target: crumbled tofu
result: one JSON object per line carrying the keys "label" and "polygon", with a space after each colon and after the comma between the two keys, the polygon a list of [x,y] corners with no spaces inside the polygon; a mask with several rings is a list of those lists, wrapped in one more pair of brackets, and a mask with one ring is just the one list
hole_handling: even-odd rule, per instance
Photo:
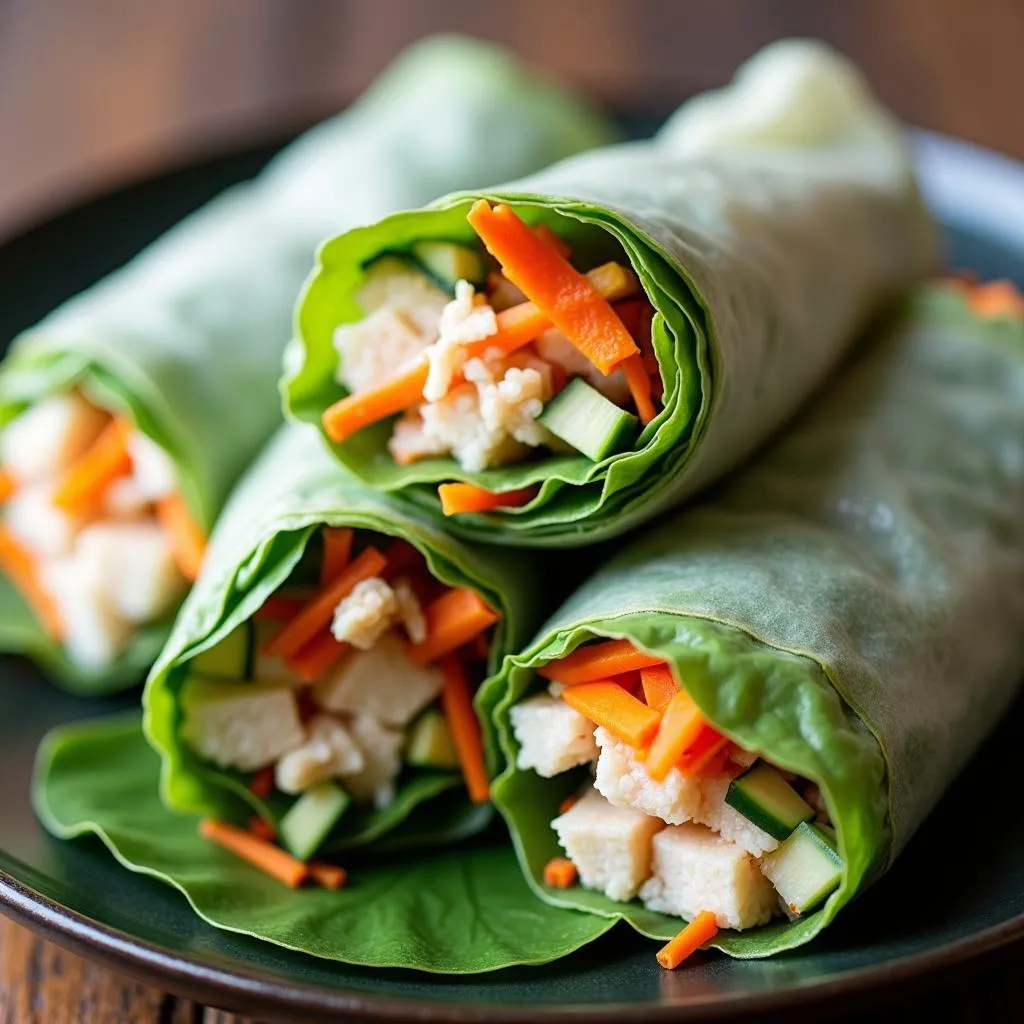
{"label": "crumbled tofu", "polygon": [[698,813],[693,816],[696,821],[707,826],[727,840],[736,844],[751,855],[758,857],[778,847],[778,841],[755,825],[743,815],[724,801],[732,780],[726,774],[701,778],[701,804]]}
{"label": "crumbled tofu", "polygon": [[723,839],[702,825],[689,823],[667,827],[655,836],[653,842],[652,874],[640,890],[640,898],[649,909],[692,920],[699,912],[708,911],[714,913],[719,927],[741,930],[767,923],[777,907],[776,892],[760,871],[757,861],[738,846]]}
{"label": "crumbled tofu", "polygon": [[156,522],[100,522],[86,527],[78,537],[77,556],[96,566],[103,598],[126,622],[140,624],[156,620],[170,611],[184,594],[186,584],[177,566],[171,546],[164,530]]}
{"label": "crumbled tofu", "polygon": [[34,483],[25,485],[18,489],[5,506],[4,521],[8,529],[23,546],[33,553],[45,559],[59,558],[70,554],[74,548],[75,539],[84,523],[84,517],[70,515],[53,504],[53,487],[48,484]]}
{"label": "crumbled tofu", "polygon": [[107,422],[106,414],[92,406],[75,392],[39,400],[0,431],[0,463],[19,481],[39,480],[59,475],[92,444]]}
{"label": "crumbled tofu", "polygon": [[440,400],[448,393],[455,375],[460,372],[465,362],[464,344],[481,340],[497,333],[497,321],[493,308],[487,303],[486,296],[476,295],[473,287],[469,282],[461,280],[456,283],[455,298],[445,306],[440,318],[438,339],[427,351],[429,371],[423,394],[425,400],[432,402]]}
{"label": "crumbled tofu", "polygon": [[580,377],[618,406],[629,407],[631,400],[631,396],[628,384],[621,370],[606,376],[586,358],[569,340],[562,332],[556,329],[551,329],[539,335],[534,344],[537,353],[543,360],[560,365],[572,377]]}
{"label": "crumbled tofu", "polygon": [[359,582],[347,596],[340,601],[335,610],[331,627],[333,636],[340,642],[346,642],[359,649],[365,651],[373,647],[385,631],[397,620],[399,611],[397,597],[388,583],[379,577],[372,577]]}
{"label": "crumbled tofu", "polygon": [[395,422],[392,433],[387,445],[390,455],[399,465],[407,465],[422,459],[446,454],[448,449],[438,437],[427,433],[421,412],[417,409],[408,411]]}
{"label": "crumbled tofu", "polygon": [[427,622],[422,606],[408,578],[402,577],[395,582],[394,591],[397,600],[399,617],[410,641],[417,644],[425,642],[427,634]]}
{"label": "crumbled tofu", "polygon": [[400,310],[407,316],[424,339],[424,344],[432,342],[438,337],[438,322],[451,297],[440,288],[426,275],[401,259],[391,258],[378,261],[371,267],[365,281],[358,290],[355,297],[358,304],[368,315],[384,308]]}
{"label": "crumbled tofu", "polygon": [[541,777],[549,778],[575,767],[595,760],[598,755],[593,723],[563,701],[546,695],[540,695],[518,703],[511,710],[511,722],[519,748],[516,763],[520,769],[534,769]]}
{"label": "crumbled tofu", "polygon": [[543,411],[544,405],[552,396],[550,372],[545,373],[536,366],[511,366],[495,368],[480,359],[472,359],[465,366],[465,378],[476,385],[481,419],[486,427],[495,434],[505,433],[523,444],[535,447],[544,444],[548,436],[547,431],[537,420]]}
{"label": "crumbled tofu", "polygon": [[375,389],[395,378],[402,366],[412,360],[427,346],[428,342],[411,317],[404,310],[387,307],[378,310],[362,321],[341,325],[334,331],[334,345],[339,357],[337,380],[354,393]]}
{"label": "crumbled tofu", "polygon": [[326,779],[358,773],[366,767],[364,755],[349,731],[337,719],[325,714],[318,714],[307,724],[307,737],[303,745],[285,754],[275,765],[275,784],[283,792],[295,795]]}
{"label": "crumbled tofu", "polygon": [[183,714],[182,737],[199,756],[222,767],[248,772],[270,765],[289,752],[303,745],[307,737],[300,720],[295,691],[288,685],[222,682],[192,677],[184,685],[181,696]]}
{"label": "crumbled tofu", "polygon": [[552,822],[560,844],[577,869],[583,887],[603,892],[614,900],[627,901],[633,898],[651,869],[651,840],[663,826],[662,822],[639,812],[613,806],[597,793],[592,790]]}
{"label": "crumbled tofu", "polygon": [[148,513],[151,501],[134,477],[130,475],[116,479],[110,484],[103,497],[103,509],[106,515],[120,519],[127,519],[139,517]]}
{"label": "crumbled tofu", "polygon": [[403,726],[439,695],[443,686],[443,676],[433,666],[418,666],[409,659],[403,642],[393,631],[384,634],[371,650],[355,651],[342,659],[313,689],[313,697],[317,704],[326,710],[373,716],[390,725]]}
{"label": "crumbled tofu", "polygon": [[614,805],[633,809],[658,818],[670,824],[680,824],[691,820],[699,813],[701,802],[700,778],[685,776],[675,768],[671,769],[663,781],[657,782],[650,778],[644,764],[636,759],[634,750],[630,746],[615,739],[602,726],[595,731],[595,739],[600,750],[595,779],[595,788]]}
{"label": "crumbled tofu", "polygon": [[140,431],[134,429],[129,436],[129,448],[132,460],[132,473],[131,478],[140,493],[150,502],[156,502],[175,493],[177,489],[176,471],[173,462],[165,451],[151,439]]}
{"label": "crumbled tofu", "polygon": [[547,689],[549,695],[554,698],[560,698],[562,695],[565,688],[564,683],[553,680],[548,683]]}
{"label": "crumbled tofu", "polygon": [[108,601],[104,590],[100,568],[92,561],[72,556],[43,565],[43,582],[59,611],[63,628],[63,647],[68,658],[77,666],[92,670],[102,670],[113,664],[123,649],[131,633],[131,627]]}
{"label": "crumbled tofu", "polygon": [[370,715],[357,713],[352,720],[351,731],[364,757],[364,767],[354,774],[345,776],[345,786],[356,801],[362,803],[372,802],[378,808],[386,807],[394,798],[394,783],[401,769],[401,753],[405,740],[404,732],[389,727]]}

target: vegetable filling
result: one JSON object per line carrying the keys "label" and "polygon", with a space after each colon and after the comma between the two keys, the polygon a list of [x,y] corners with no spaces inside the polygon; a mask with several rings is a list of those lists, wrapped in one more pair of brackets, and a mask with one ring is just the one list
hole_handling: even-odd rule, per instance
{"label": "vegetable filling", "polygon": [[206,542],[178,491],[174,467],[164,451],[129,422],[96,408],[76,391],[42,399],[0,431],[0,498],[4,505],[0,536],[0,568],[19,590],[50,637],[62,644],[68,659],[81,668],[100,672],[114,664],[135,631],[170,614],[198,573]]}
{"label": "vegetable filling", "polygon": [[577,883],[623,903],[637,898],[649,909],[686,919],[692,923],[658,955],[664,966],[674,966],[723,928],[741,930],[763,925],[779,913],[795,918],[818,907],[841,882],[842,866],[828,809],[817,785],[774,766],[729,740],[707,721],[663,660],[635,649],[627,639],[590,643],[539,670],[549,681],[548,691],[525,699],[511,709],[511,724],[518,747],[516,766],[548,778],[585,766],[591,770],[584,789],[564,803],[551,825],[568,859],[555,858],[544,872],[545,884],[562,889]]}
{"label": "vegetable filling", "polygon": [[[357,299],[365,318],[338,327],[333,337],[339,360],[337,380],[351,393],[324,412],[323,423],[328,436],[337,443],[374,424],[396,416],[387,448],[401,465],[432,457],[453,457],[468,473],[522,461],[540,452],[576,452],[597,463],[632,448],[641,428],[657,416],[662,383],[651,341],[652,308],[630,268],[614,261],[580,271],[567,244],[545,225],[530,228],[510,208],[480,200],[467,215],[481,242],[475,247],[440,241],[416,243],[408,253],[388,253],[368,264]],[[534,499],[535,487],[495,494],[474,484],[443,484],[440,495],[444,512],[448,515],[521,506]]]}

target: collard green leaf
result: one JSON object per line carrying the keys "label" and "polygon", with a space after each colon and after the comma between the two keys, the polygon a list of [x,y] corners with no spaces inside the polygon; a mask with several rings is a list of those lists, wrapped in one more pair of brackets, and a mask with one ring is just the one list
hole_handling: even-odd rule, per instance
{"label": "collard green leaf", "polygon": [[351,863],[348,886],[334,893],[318,888],[289,889],[196,835],[196,821],[166,810],[157,798],[159,762],[142,735],[136,714],[57,729],[45,739],[38,754],[33,801],[47,830],[64,840],[94,833],[123,866],[177,888],[208,924],[312,955],[353,964],[454,974],[480,973],[515,965],[540,964],[564,956],[601,936],[612,924],[590,915],[559,910],[532,899],[511,850],[504,844],[373,859],[373,863]]}

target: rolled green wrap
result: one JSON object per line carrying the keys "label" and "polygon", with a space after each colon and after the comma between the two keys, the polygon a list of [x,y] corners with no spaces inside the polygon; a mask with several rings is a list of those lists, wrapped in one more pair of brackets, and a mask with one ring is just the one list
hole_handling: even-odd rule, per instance
{"label": "rolled green wrap", "polygon": [[459,535],[513,545],[565,547],[617,536],[684,500],[738,464],[791,416],[837,363],[853,338],[880,307],[933,268],[937,248],[899,127],[877,103],[852,65],[820,44],[793,40],[771,46],[742,69],[733,85],[684,104],[654,140],[595,150],[499,188],[450,195],[417,212],[397,214],[338,236],[320,247],[317,269],[299,305],[284,393],[291,416],[320,425],[323,412],[346,393],[336,379],[335,329],[364,315],[354,298],[368,263],[385,252],[404,252],[420,240],[474,241],[466,214],[478,198],[510,205],[527,223],[548,225],[566,240],[583,267],[625,255],[655,309],[653,343],[664,387],[664,407],[629,450],[595,462],[582,455],[549,454],[520,463],[470,472],[448,457],[398,465],[385,450],[391,423],[377,423],[333,447],[339,459],[371,484],[439,512],[436,485],[449,480],[469,481],[497,493],[536,485],[537,495],[519,509],[452,516],[446,526]]}
{"label": "rolled green wrap", "polygon": [[[165,805],[177,811],[244,823],[255,811],[276,824],[295,800],[278,793],[267,802],[254,795],[245,777],[201,761],[182,738],[181,692],[190,658],[213,646],[248,619],[291,577],[313,535],[322,527],[356,527],[407,541],[424,555],[432,576],[451,587],[473,587],[500,616],[491,644],[489,670],[524,643],[553,601],[542,593],[530,562],[505,550],[466,545],[443,532],[427,517],[376,493],[337,467],[314,430],[293,424],[282,429],[241,482],[227,504],[212,537],[204,569],[185,602],[168,641],[150,675],[144,694],[144,728],[152,746],[162,755],[161,792]],[[354,808],[344,814],[339,831],[323,848],[328,851],[382,841],[391,846],[450,842],[478,830],[491,816],[491,805],[469,803],[459,770],[407,769],[400,775],[394,800],[386,808]],[[492,777],[498,766],[498,753],[486,732],[486,757]]]}
{"label": "rolled green wrap", "polygon": [[[127,416],[173,458],[181,492],[197,521],[208,531],[232,486],[280,423],[280,404],[276,390],[295,297],[310,266],[314,246],[328,233],[427,201],[447,190],[528,172],[582,149],[607,142],[613,135],[605,119],[565,92],[536,78],[506,51],[467,39],[442,37],[419,44],[404,55],[346,112],[313,129],[278,155],[252,183],[236,186],[196,212],[119,271],[65,304],[16,340],[0,371],[0,427],[41,397],[78,387],[98,405]],[[115,666],[96,672],[72,664],[41,630],[24,602],[5,581],[0,587],[0,647],[33,655],[64,685],[88,693],[108,691],[138,680],[154,659],[167,635],[167,621],[137,629]]]}
{"label": "rolled green wrap", "polygon": [[[666,659],[710,723],[745,748],[819,785],[827,799],[845,866],[840,886],[817,912],[748,931],[720,933],[714,945],[738,958],[772,954],[808,941],[891,862],[1007,708],[1024,675],[1024,329],[1008,317],[984,321],[973,315],[956,289],[925,287],[907,302],[898,321],[870,345],[767,454],[709,500],[637,539],[586,582],[521,653],[510,657],[479,698],[493,712],[507,761],[514,765],[517,749],[510,725],[509,708],[542,682],[533,671],[595,636],[624,637]],[[537,894],[548,903],[624,920],[646,935],[668,939],[681,921],[578,888],[551,889],[541,881],[544,863],[560,852],[550,824],[562,799],[579,783],[579,771],[549,780],[511,766],[494,785],[495,800],[512,831],[521,863]]]}

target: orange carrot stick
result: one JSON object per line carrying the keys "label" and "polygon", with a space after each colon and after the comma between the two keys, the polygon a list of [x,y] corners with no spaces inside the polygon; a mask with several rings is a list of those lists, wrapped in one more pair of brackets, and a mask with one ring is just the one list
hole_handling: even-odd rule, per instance
{"label": "orange carrot stick", "polygon": [[10,500],[18,490],[18,483],[8,471],[0,469],[0,504],[5,503]]}
{"label": "orange carrot stick", "polygon": [[701,712],[685,690],[678,689],[666,708],[646,761],[647,772],[654,781],[662,781],[683,754],[698,737],[705,724]]}
{"label": "orange carrot stick", "polygon": [[247,831],[254,836],[267,842],[273,842],[277,837],[277,832],[273,825],[258,815],[255,815],[249,819],[247,826]]}
{"label": "orange carrot stick", "polygon": [[538,669],[540,675],[550,680],[556,680],[568,686],[595,681],[665,663],[663,658],[650,655],[636,649],[629,639],[621,639],[592,644],[578,648],[570,654]]}
{"label": "orange carrot stick", "polygon": [[575,795],[570,795],[562,801],[559,807],[559,814],[565,814],[577,803],[579,798]]}
{"label": "orange carrot stick", "polygon": [[567,687],[562,693],[562,699],[572,707],[597,725],[601,726],[622,742],[634,747],[644,747],[658,729],[659,715],[616,683],[608,680]]}
{"label": "orange carrot stick", "polygon": [[269,656],[287,657],[295,654],[322,629],[330,623],[336,606],[344,598],[363,580],[380,574],[386,566],[386,559],[376,548],[368,547],[358,556],[338,578],[320,589],[296,616],[291,620],[264,646],[263,653]]}
{"label": "orange carrot stick", "polygon": [[647,705],[659,713],[663,712],[674,697],[679,689],[667,665],[659,665],[643,669],[640,674],[644,697]]}
{"label": "orange carrot stick", "polygon": [[53,502],[58,508],[73,514],[86,514],[92,510],[108,487],[117,479],[130,473],[132,466],[131,456],[128,444],[133,427],[127,420],[114,419],[104,429],[88,449],[68,468],[54,493]]}
{"label": "orange carrot stick", "polygon": [[499,508],[519,507],[526,504],[536,496],[539,487],[534,486],[503,492],[492,492],[471,483],[446,483],[439,485],[438,490],[443,512],[445,516],[474,512],[484,512]]}
{"label": "orange carrot stick", "polygon": [[568,243],[553,231],[548,225],[542,223],[533,226],[532,230],[537,237],[552,247],[564,259],[568,260],[571,255],[571,248]]}
{"label": "orange carrot stick", "polygon": [[64,634],[64,625],[58,605],[41,580],[35,559],[15,538],[6,527],[0,525],[0,568],[30,607],[46,633],[54,640],[60,640]]}
{"label": "orange carrot stick", "polygon": [[169,538],[174,558],[179,570],[186,580],[193,581],[197,579],[205,556],[206,546],[206,538],[184,501],[180,495],[173,495],[159,501],[156,506],[157,518]]}
{"label": "orange carrot stick", "polygon": [[467,219],[486,247],[501,265],[505,276],[533,302],[548,314],[553,324],[604,374],[612,373],[626,358],[640,351],[609,303],[584,275],[575,270],[557,250],[537,235],[507,206],[500,204],[493,208],[483,199],[472,207]]}
{"label": "orange carrot stick", "polygon": [[272,766],[266,766],[255,773],[250,781],[249,786],[250,791],[256,796],[261,799],[266,799],[270,794],[274,787],[274,770]]}
{"label": "orange carrot stick", "polygon": [[328,628],[304,645],[299,651],[285,659],[285,665],[306,683],[311,684],[315,682],[339,661],[350,648],[347,643],[336,640]]}
{"label": "orange carrot stick", "polygon": [[548,861],[545,865],[543,875],[544,884],[557,888],[568,888],[575,884],[577,877],[577,870],[572,861],[565,858],[556,857]]}
{"label": "orange carrot stick", "polygon": [[419,665],[431,663],[470,642],[479,634],[498,621],[499,616],[474,589],[466,588],[451,588],[424,608],[427,630],[426,638],[422,643],[410,645],[408,649],[410,658]]}
{"label": "orange carrot stick", "polygon": [[657,960],[662,967],[669,970],[676,968],[687,958],[715,937],[719,930],[713,913],[706,911],[699,914],[657,953]]}
{"label": "orange carrot stick", "polygon": [[652,385],[650,376],[644,364],[643,356],[639,353],[624,360],[620,367],[628,385],[641,423],[645,426],[653,420],[657,414],[652,398]]}
{"label": "orange carrot stick", "polygon": [[968,304],[976,315],[986,318],[1008,317],[1018,319],[1024,319],[1024,298],[1014,284],[1008,280],[1000,280],[977,286],[968,293]]}
{"label": "orange carrot stick", "polygon": [[292,888],[298,887],[309,875],[308,866],[274,845],[230,824],[210,819],[202,819],[199,824],[199,833],[203,838],[213,842],[251,864],[258,869]]}
{"label": "orange carrot stick", "polygon": [[727,765],[731,763],[729,759],[731,751],[734,745],[728,741],[721,745],[720,749],[706,761],[702,769],[701,774],[711,776],[721,774],[727,771]]}
{"label": "orange carrot stick", "polygon": [[708,768],[710,762],[717,757],[728,744],[729,740],[708,724],[704,723],[698,735],[687,748],[679,759],[676,766],[684,776],[694,776],[700,774],[712,774]]}
{"label": "orange carrot stick", "polygon": [[474,709],[464,666],[457,655],[449,654],[440,661],[440,668],[445,681],[441,695],[442,705],[459,761],[470,798],[474,803],[486,803],[490,797],[490,786],[484,758],[479,722]]}
{"label": "orange carrot stick", "polygon": [[329,890],[334,891],[341,889],[347,882],[347,871],[340,866],[314,861],[309,864],[309,871],[311,876],[316,883]]}
{"label": "orange carrot stick", "polygon": [[322,529],[323,545],[323,559],[321,569],[321,585],[325,584],[336,578],[350,562],[354,539],[354,530],[347,528],[327,528]]}
{"label": "orange carrot stick", "polygon": [[284,622],[294,617],[307,604],[304,600],[295,596],[280,594],[271,594],[264,603],[254,614],[254,619],[261,621],[273,621]]}

